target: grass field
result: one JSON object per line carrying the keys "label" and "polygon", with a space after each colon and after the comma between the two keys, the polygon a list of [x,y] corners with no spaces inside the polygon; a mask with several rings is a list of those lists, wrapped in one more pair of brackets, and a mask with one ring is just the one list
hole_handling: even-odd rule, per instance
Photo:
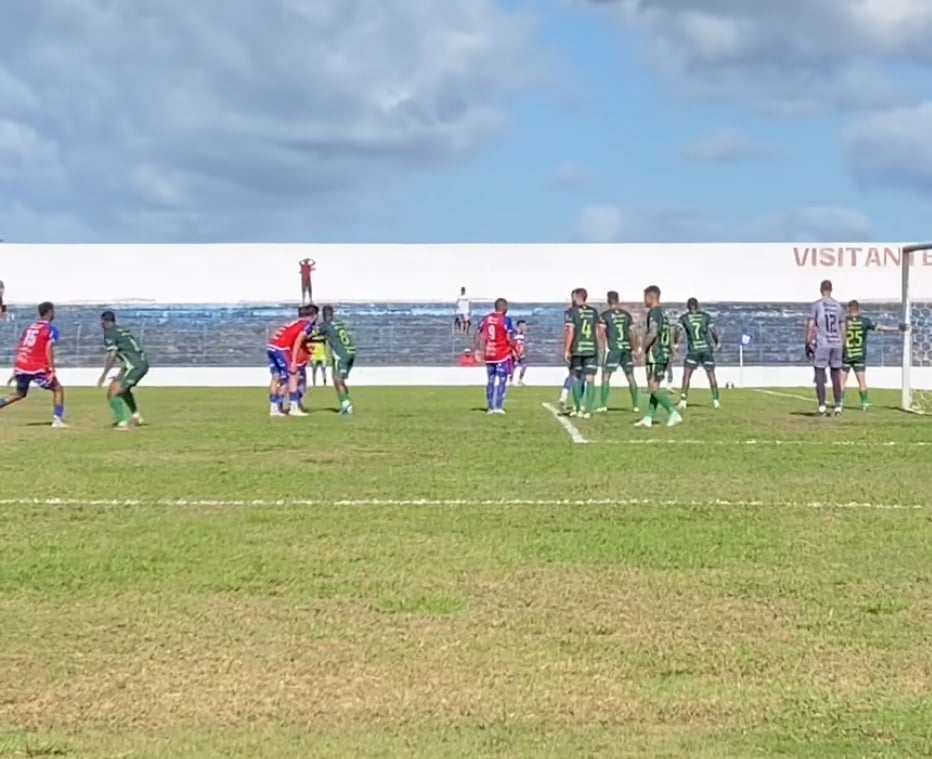
{"label": "grass field", "polygon": [[[932,420],[891,411],[892,394],[867,413],[850,410],[840,419],[815,419],[809,390],[724,392],[722,410],[694,407],[678,429],[635,430],[628,410],[565,428],[544,406],[553,391],[514,390],[506,418],[486,417],[480,389],[357,389],[352,419],[321,409],[305,419],[268,419],[262,391],[142,390],[138,394],[149,426],[128,435],[109,430],[109,410],[98,392],[76,391],[69,398],[71,430],[48,429],[48,398],[33,398],[0,416],[0,756],[133,757],[611,757],[717,759],[728,757],[925,757],[932,755],[932,450]],[[330,390],[314,402],[334,405]]]}

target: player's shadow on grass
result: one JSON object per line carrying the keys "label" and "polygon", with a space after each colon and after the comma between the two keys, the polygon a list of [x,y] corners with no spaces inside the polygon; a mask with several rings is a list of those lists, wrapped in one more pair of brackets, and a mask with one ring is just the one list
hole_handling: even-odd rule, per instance
{"label": "player's shadow on grass", "polygon": [[827,418],[831,414],[823,414],[816,411],[792,411],[789,415],[797,417],[818,418],[825,417]]}

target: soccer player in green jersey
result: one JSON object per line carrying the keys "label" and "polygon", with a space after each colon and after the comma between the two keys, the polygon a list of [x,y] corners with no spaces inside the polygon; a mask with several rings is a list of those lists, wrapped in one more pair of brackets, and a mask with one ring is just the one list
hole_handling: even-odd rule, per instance
{"label": "soccer player in green jersey", "polygon": [[574,408],[570,415],[589,419],[593,410],[595,395],[595,378],[598,372],[600,316],[598,310],[588,304],[588,294],[585,288],[577,288],[573,294],[573,306],[565,312],[564,358],[570,370],[573,380],[572,389]]}
{"label": "soccer player in green jersey", "polygon": [[679,319],[679,326],[686,339],[686,353],[682,387],[678,409],[686,409],[688,404],[688,395],[692,374],[701,365],[708,376],[714,408],[720,408],[720,394],[715,372],[715,363],[714,352],[720,349],[720,338],[711,315],[700,309],[697,299],[693,297],[687,301],[688,312]]}
{"label": "soccer player in green jersey", "polygon": [[891,334],[903,331],[903,327],[888,327],[877,324],[872,320],[862,315],[860,309],[860,303],[856,300],[851,300],[847,306],[847,313],[845,321],[845,340],[843,352],[843,387],[847,382],[850,373],[853,369],[858,382],[861,408],[866,411],[869,407],[869,393],[866,381],[867,347],[868,334],[873,331],[879,334]]}
{"label": "soccer player in green jersey", "polygon": [[131,421],[134,426],[140,425],[142,421],[134,395],[133,390],[146,375],[149,369],[148,359],[138,340],[128,330],[117,326],[115,312],[107,310],[101,316],[101,322],[107,354],[103,371],[98,382],[98,387],[103,387],[112,368],[119,361],[121,368],[119,373],[110,383],[107,393],[107,398],[112,410],[116,427],[121,430],[129,429]]}
{"label": "soccer player in green jersey", "polygon": [[619,292],[609,291],[607,295],[607,309],[601,314],[600,337],[603,354],[600,408],[595,409],[597,413],[607,413],[611,387],[611,378],[619,368],[623,370],[628,383],[633,412],[638,412],[639,390],[634,371],[634,342],[632,333],[633,323],[632,315],[621,306]]}
{"label": "soccer player in green jersey", "polygon": [[648,428],[653,426],[653,418],[659,405],[667,412],[668,417],[667,426],[671,427],[679,424],[684,420],[674,407],[667,392],[662,386],[671,357],[672,337],[660,303],[661,290],[655,284],[644,289],[644,303],[648,310],[646,338],[643,344],[647,365],[649,387],[651,395],[647,415],[635,425]]}
{"label": "soccer player in green jersey", "polygon": [[322,320],[315,330],[316,335],[325,340],[329,346],[332,358],[332,373],[334,385],[340,405],[340,413],[348,416],[354,412],[346,382],[350,374],[355,362],[357,350],[354,342],[343,322],[336,318],[334,306],[324,306],[322,310]]}

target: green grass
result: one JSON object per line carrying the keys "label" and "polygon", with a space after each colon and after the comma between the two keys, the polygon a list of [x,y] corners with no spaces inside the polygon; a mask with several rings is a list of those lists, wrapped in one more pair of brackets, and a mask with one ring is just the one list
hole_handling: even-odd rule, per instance
{"label": "green grass", "polygon": [[[814,419],[808,390],[787,390],[785,396],[727,390],[723,408],[692,407],[678,429],[634,430],[629,410],[577,423],[590,444],[578,446],[543,406],[553,392],[516,389],[504,419],[481,413],[482,390],[437,389],[357,390],[355,417],[343,418],[324,407],[305,419],[268,419],[261,390],[142,390],[139,395],[149,427],[127,435],[110,430],[107,406],[97,392],[77,391],[69,397],[70,430],[49,430],[47,399],[32,399],[0,416],[0,757],[515,757],[797,757],[820,758],[932,756],[932,446],[932,421],[891,410],[892,393],[867,414],[851,409],[840,419]],[[331,391],[321,391],[315,405],[333,406]]]}

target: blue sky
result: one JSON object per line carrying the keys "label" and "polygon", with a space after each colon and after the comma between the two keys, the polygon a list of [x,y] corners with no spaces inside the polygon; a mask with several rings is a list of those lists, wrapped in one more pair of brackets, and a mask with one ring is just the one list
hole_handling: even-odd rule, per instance
{"label": "blue sky", "polygon": [[455,242],[798,241],[909,240],[932,236],[932,3],[921,0],[461,0],[159,0],[34,0],[6,9],[0,39],[0,238],[16,242],[121,241]]}

